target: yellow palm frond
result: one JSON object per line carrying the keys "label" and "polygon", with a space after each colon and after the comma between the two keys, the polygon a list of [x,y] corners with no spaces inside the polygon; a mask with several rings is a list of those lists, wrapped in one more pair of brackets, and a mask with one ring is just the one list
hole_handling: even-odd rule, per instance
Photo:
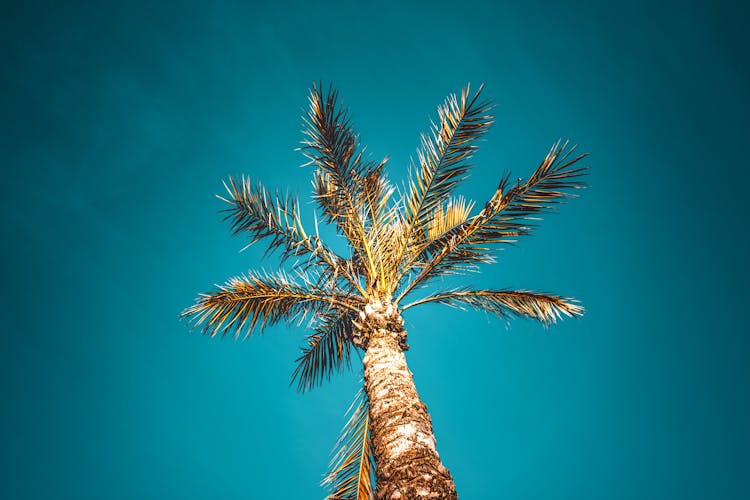
{"label": "yellow palm frond", "polygon": [[456,197],[448,200],[444,207],[437,208],[430,219],[427,226],[427,238],[430,242],[434,241],[459,225],[465,223],[470,214],[474,204],[473,202],[468,202],[461,197]]}
{"label": "yellow palm frond", "polygon": [[489,248],[493,245],[512,242],[518,237],[529,233],[533,227],[532,216],[551,210],[558,204],[573,196],[569,191],[587,186],[580,178],[586,173],[587,167],[576,167],[577,162],[584,158],[585,154],[571,157],[576,146],[568,148],[568,144],[557,141],[544,160],[527,181],[510,185],[507,174],[501,181],[493,196],[480,213],[449,230],[443,235],[425,245],[412,265],[419,271],[404,288],[396,302],[416,287],[423,285],[430,279],[440,276],[473,269],[477,264],[492,262],[493,258]]}
{"label": "yellow palm frond", "polygon": [[331,462],[330,470],[323,482],[331,491],[326,500],[373,500],[374,461],[370,445],[369,416],[369,405],[364,390],[360,389],[348,411],[349,419],[342,432],[335,449],[337,450]]}
{"label": "yellow palm frond", "polygon": [[369,170],[361,180],[361,193],[359,198],[363,200],[367,210],[367,214],[366,219],[371,226],[383,225],[389,221],[386,213],[389,201],[394,191],[394,187],[390,183],[385,175],[384,168],[387,163],[388,159],[386,158],[375,167]]}
{"label": "yellow palm frond", "polygon": [[492,198],[487,204],[476,227],[470,238],[471,244],[493,244],[498,240],[528,234],[534,227],[532,216],[553,210],[555,206],[575,196],[570,192],[587,186],[581,179],[586,173],[587,167],[580,167],[576,164],[588,154],[574,155],[577,145],[569,146],[568,142],[557,141],[552,147],[540,165],[526,182],[510,183],[507,175],[501,182]]}
{"label": "yellow palm frond", "polygon": [[359,147],[357,137],[351,126],[347,111],[338,105],[338,94],[332,87],[326,95],[314,84],[309,97],[310,107],[305,122],[303,146],[301,150],[309,160],[308,164],[317,167],[313,184],[316,198],[329,223],[334,223],[345,236],[365,267],[368,286],[374,284],[378,273],[372,253],[368,243],[366,224],[368,213],[368,204],[372,203],[376,206],[381,203],[380,199],[367,200],[373,194],[366,189],[383,185],[379,181],[384,163],[373,163],[364,159],[364,149]]}
{"label": "yellow palm frond", "polygon": [[466,306],[479,310],[490,312],[504,318],[510,315],[534,319],[548,325],[555,322],[563,317],[581,317],[585,310],[573,299],[536,292],[503,290],[454,290],[434,294],[404,306],[404,310],[419,305],[432,302],[445,304],[458,307]]}
{"label": "yellow palm frond", "polygon": [[308,314],[322,314],[332,310],[356,312],[361,305],[361,300],[354,296],[336,292],[334,289],[320,287],[307,280],[302,283],[295,282],[282,273],[276,275],[255,273],[233,278],[213,292],[201,295],[193,306],[183,311],[182,317],[189,318],[194,327],[201,327],[203,332],[212,335],[234,332],[238,337],[244,331],[247,338],[257,325],[262,329],[267,325],[276,323],[282,320],[290,321],[301,320]]}
{"label": "yellow palm frond", "polygon": [[472,95],[468,86],[462,90],[460,99],[454,94],[450,95],[442,106],[438,107],[438,123],[432,123],[431,134],[423,134],[421,138],[421,147],[417,152],[419,167],[414,169],[408,187],[408,192],[403,202],[405,243],[401,253],[410,261],[410,257],[413,252],[411,246],[420,247],[424,242],[425,232],[433,214],[444,202],[459,182],[464,179],[469,166],[466,162],[472,155],[477,147],[475,143],[489,128],[493,121],[491,113],[492,102],[479,100],[482,88]]}

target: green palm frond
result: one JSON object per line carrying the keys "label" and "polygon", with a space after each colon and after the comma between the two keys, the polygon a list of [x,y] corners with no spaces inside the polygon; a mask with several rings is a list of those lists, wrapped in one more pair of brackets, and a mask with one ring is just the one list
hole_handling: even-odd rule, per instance
{"label": "green palm frond", "polygon": [[351,335],[353,325],[352,321],[357,318],[355,314],[349,312],[337,314],[328,314],[323,316],[314,333],[307,337],[308,344],[303,350],[302,354],[296,361],[297,365],[292,376],[292,382],[297,381],[297,388],[299,392],[305,392],[320,384],[325,380],[329,380],[333,373],[351,365],[350,360],[352,346]]}
{"label": "green palm frond", "polygon": [[435,277],[474,269],[477,264],[492,262],[494,258],[490,251],[492,245],[514,242],[518,237],[529,233],[533,227],[532,216],[552,210],[558,204],[573,196],[569,191],[581,188],[586,185],[581,179],[588,168],[575,165],[587,155],[583,154],[570,158],[576,147],[557,141],[544,160],[527,181],[510,186],[507,174],[501,181],[493,196],[480,213],[449,230],[443,235],[427,244],[413,263],[412,270],[417,269],[416,275],[405,287],[397,301],[417,286]]}
{"label": "green palm frond", "polygon": [[493,121],[493,117],[490,113],[493,106],[491,101],[480,101],[481,86],[475,94],[470,94],[470,86],[462,90],[460,99],[454,94],[450,95],[438,109],[438,123],[432,123],[431,134],[422,134],[421,139],[421,147],[418,151],[419,168],[414,169],[408,187],[408,193],[403,203],[405,213],[403,227],[405,234],[405,243],[402,253],[406,255],[407,269],[414,251],[411,247],[419,248],[425,243],[427,227],[437,209],[441,207],[459,182],[464,179],[469,166],[466,162],[477,148],[475,143],[489,128]]}
{"label": "green palm frond", "polygon": [[298,283],[281,273],[274,275],[269,274],[251,273],[243,276],[232,278],[223,286],[218,286],[218,290],[211,293],[201,295],[193,306],[183,311],[182,316],[190,319],[194,327],[201,327],[203,332],[212,336],[233,332],[239,337],[244,330],[246,338],[257,325],[262,330],[265,326],[284,320],[288,321],[301,320],[309,314],[319,315],[333,310],[344,311],[356,311],[361,301],[354,296],[338,293],[334,289],[320,287],[309,280]]}
{"label": "green palm frond", "polygon": [[535,292],[525,291],[499,290],[454,290],[434,294],[414,302],[403,307],[404,310],[419,305],[432,302],[445,304],[457,307],[467,306],[479,310],[493,313],[505,319],[510,315],[538,320],[546,325],[552,324],[563,317],[581,317],[585,310],[573,299]]}
{"label": "green palm frond", "polygon": [[374,460],[370,445],[369,414],[369,404],[364,390],[360,389],[348,411],[350,417],[342,432],[335,449],[337,450],[331,462],[330,470],[323,482],[331,491],[326,500],[372,500],[373,496],[374,470]]}

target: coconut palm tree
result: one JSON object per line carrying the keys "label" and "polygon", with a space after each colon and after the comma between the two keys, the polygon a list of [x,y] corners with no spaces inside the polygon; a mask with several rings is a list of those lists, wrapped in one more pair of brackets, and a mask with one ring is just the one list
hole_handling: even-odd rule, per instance
{"label": "coconut palm tree", "polygon": [[[571,191],[581,187],[585,168],[577,165],[585,155],[574,155],[575,147],[558,141],[527,180],[512,181],[505,174],[487,203],[475,213],[473,203],[453,194],[454,188],[466,177],[472,153],[492,122],[492,104],[467,86],[459,96],[450,95],[440,108],[428,134],[424,134],[404,190],[396,191],[384,172],[387,161],[368,160],[334,89],[312,85],[301,148],[313,169],[314,198],[325,222],[333,225],[349,244],[347,255],[338,254],[317,235],[302,228],[302,210],[296,197],[268,191],[263,185],[244,177],[226,182],[226,216],[235,234],[247,234],[251,244],[266,238],[269,250],[278,250],[289,271],[247,273],[198,298],[183,314],[209,335],[232,334],[245,338],[255,330],[280,321],[309,321],[310,332],[292,378],[304,392],[351,364],[352,352],[363,351],[364,386],[353,405],[327,479],[332,498],[382,499],[457,498],[454,481],[438,455],[430,416],[419,396],[403,352],[408,349],[403,312],[431,302],[486,311],[505,319],[514,316],[534,319],[548,325],[561,318],[581,316],[583,309],[574,299],[524,290],[460,288],[428,292],[423,289],[440,277],[467,272],[494,260],[492,250],[530,233],[535,217],[571,196]],[[408,302],[416,290],[422,290],[421,298]]]}

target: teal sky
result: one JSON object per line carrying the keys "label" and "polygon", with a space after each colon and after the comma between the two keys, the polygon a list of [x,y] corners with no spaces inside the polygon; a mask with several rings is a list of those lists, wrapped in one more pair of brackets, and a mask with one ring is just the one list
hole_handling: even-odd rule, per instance
{"label": "teal sky", "polygon": [[478,2],[368,5],[352,2],[290,4],[129,2],[118,6],[22,3],[5,7],[0,29],[4,53],[0,83],[2,167],[2,384],[0,497],[11,499],[241,499],[323,498],[319,483],[360,376],[356,370],[309,394],[299,396],[288,384],[303,338],[303,329],[279,325],[244,343],[192,335],[176,316],[198,293],[252,268],[278,266],[274,257],[261,260],[262,246],[238,253],[247,240],[231,237],[219,214],[221,179],[242,173],[309,198],[310,174],[296,148],[309,84],[318,80],[335,83],[373,157],[391,155],[391,177],[400,180],[437,104],[467,82],[482,83],[497,105],[497,118],[460,193],[484,203],[505,170],[527,177],[557,137],[569,137],[591,153],[590,190],[546,219],[536,234],[503,251],[498,264],[464,280],[467,285],[540,289],[581,298],[588,311],[585,318],[549,328],[518,320],[509,325],[479,313],[431,306],[408,312],[409,362],[434,423],[438,447],[463,499],[729,499],[749,497],[748,331],[744,314],[748,299],[746,195],[750,68],[745,36],[746,13],[718,2],[596,2],[579,4]]}

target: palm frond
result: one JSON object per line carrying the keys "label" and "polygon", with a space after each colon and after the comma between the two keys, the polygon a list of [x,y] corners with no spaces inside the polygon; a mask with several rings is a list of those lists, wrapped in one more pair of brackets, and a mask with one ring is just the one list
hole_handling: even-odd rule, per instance
{"label": "palm frond", "polygon": [[394,255],[394,241],[400,236],[395,233],[394,228],[398,227],[396,223],[399,219],[400,213],[396,205],[388,204],[394,189],[383,172],[385,160],[376,169],[369,172],[361,182],[361,197],[366,208],[364,217],[367,248],[376,273],[374,281],[375,292],[382,295],[386,295],[392,291],[390,287],[390,269],[398,263]]}
{"label": "palm frond", "polygon": [[281,273],[274,275],[269,274],[252,273],[244,276],[232,278],[224,285],[218,286],[218,290],[207,294],[201,294],[195,304],[181,313],[183,317],[189,318],[194,327],[201,327],[203,332],[212,336],[232,332],[239,336],[243,330],[247,338],[257,325],[261,330],[266,326],[284,320],[288,321],[301,320],[309,314],[318,315],[332,310],[345,311],[357,311],[358,298],[348,294],[337,293],[335,289],[320,287],[309,280],[298,283]]}
{"label": "palm frond", "polygon": [[586,153],[571,157],[575,151],[577,146],[568,147],[568,142],[559,141],[553,145],[545,158],[529,179],[524,184],[519,181],[511,186],[507,175],[500,183],[495,193],[483,212],[481,221],[471,235],[470,244],[492,244],[529,233],[535,226],[531,217],[537,214],[554,210],[555,206],[574,196],[570,191],[585,187],[586,183],[580,179],[586,174],[587,167],[576,167],[577,163],[588,155]]}
{"label": "palm frond", "polygon": [[418,247],[424,243],[425,232],[433,216],[459,182],[464,179],[469,166],[466,162],[472,155],[477,147],[475,143],[489,128],[494,119],[490,113],[493,106],[490,101],[479,100],[482,88],[472,95],[468,86],[463,89],[459,100],[455,94],[450,95],[438,109],[438,122],[431,125],[431,134],[422,134],[421,139],[421,147],[418,151],[419,168],[414,169],[408,187],[408,194],[403,203],[405,211],[405,220],[403,226],[405,233],[405,246],[401,252],[409,256],[412,252],[409,246],[414,245]]}
{"label": "palm frond", "polygon": [[385,214],[389,201],[394,191],[394,187],[390,183],[385,173],[384,168],[387,163],[388,159],[386,158],[374,167],[365,172],[365,176],[361,179],[360,194],[357,199],[363,199],[367,208],[368,216],[366,219],[371,225],[381,225],[389,221]]}
{"label": "palm frond", "polygon": [[373,225],[368,234],[368,239],[378,274],[378,281],[374,292],[382,301],[391,296],[396,282],[392,278],[393,270],[397,269],[403,240],[403,234],[400,224],[400,215],[395,207],[391,207],[384,212],[383,219],[389,221],[388,223]]}
{"label": "palm frond", "polygon": [[425,246],[411,265],[418,273],[405,287],[398,300],[416,287],[435,277],[472,269],[482,263],[492,262],[494,258],[490,251],[492,245],[514,242],[519,236],[529,234],[533,226],[532,216],[552,210],[558,204],[573,196],[569,191],[587,186],[581,179],[588,168],[575,166],[586,154],[570,157],[577,147],[559,141],[554,144],[544,160],[527,181],[510,185],[508,175],[504,177],[490,200],[479,214],[466,220]]}
{"label": "palm frond", "polygon": [[305,392],[329,379],[333,373],[351,365],[350,358],[352,345],[351,341],[352,321],[357,317],[353,313],[325,314],[313,333],[307,337],[308,344],[303,350],[302,354],[296,361],[297,365],[292,376],[292,382],[297,381],[297,391]]}
{"label": "palm frond", "polygon": [[458,307],[466,306],[479,310],[490,312],[504,318],[510,315],[538,320],[547,326],[565,317],[581,317],[585,310],[573,299],[536,292],[504,290],[462,290],[458,289],[434,294],[404,306],[403,310],[419,305],[432,302],[440,303]]}
{"label": "palm frond", "polygon": [[444,207],[438,207],[427,224],[427,240],[431,242],[434,241],[460,225],[466,222],[470,214],[473,207],[473,202],[468,202],[461,197],[456,197],[448,200]]}
{"label": "palm frond", "polygon": [[326,94],[317,85],[313,84],[309,96],[310,107],[306,116],[303,120],[305,126],[303,130],[305,138],[302,142],[302,152],[308,159],[310,164],[331,175],[332,179],[337,188],[350,194],[360,191],[356,181],[365,178],[368,171],[377,168],[377,165],[368,164],[363,157],[364,150],[359,147],[357,136],[351,124],[347,109],[340,106],[338,102],[338,92],[331,86]]}
{"label": "palm frond", "polygon": [[278,193],[271,194],[261,183],[252,184],[249,178],[242,176],[238,182],[231,176],[224,185],[229,197],[216,196],[230,206],[224,210],[226,214],[225,220],[229,220],[233,234],[247,233],[251,236],[249,246],[265,238],[270,238],[267,248],[267,253],[280,248],[282,261],[289,257],[307,254],[315,258],[315,262],[335,266],[337,261],[343,259],[325,247],[317,235],[307,235],[301,223],[299,203],[296,197],[287,195],[283,196]]}
{"label": "palm frond", "polygon": [[374,460],[370,445],[369,418],[369,404],[364,390],[360,389],[348,411],[349,419],[341,434],[335,449],[337,450],[331,462],[330,470],[323,482],[331,491],[326,500],[372,500],[373,496],[374,468]]}
{"label": "palm frond", "polygon": [[365,225],[370,209],[382,202],[365,189],[379,186],[384,162],[376,163],[364,160],[364,149],[359,147],[357,137],[351,126],[347,110],[338,106],[338,92],[331,87],[325,96],[317,86],[313,85],[309,95],[310,108],[306,118],[302,151],[309,160],[309,164],[317,167],[313,182],[315,198],[326,216],[327,223],[335,223],[340,232],[346,236],[355,252],[366,266],[368,278],[372,281],[377,273],[373,257],[367,241]]}

